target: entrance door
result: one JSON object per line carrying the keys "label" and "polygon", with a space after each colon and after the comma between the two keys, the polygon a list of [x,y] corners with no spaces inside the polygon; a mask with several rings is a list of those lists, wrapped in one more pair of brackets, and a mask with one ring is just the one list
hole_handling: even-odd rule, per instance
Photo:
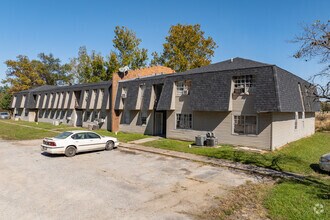
{"label": "entrance door", "polygon": [[165,134],[165,126],[164,122],[165,124],[164,116],[165,116],[164,112],[155,112],[155,118],[154,135],[161,136]]}
{"label": "entrance door", "polygon": [[82,110],[76,110],[76,117],[77,117],[76,121],[76,125],[77,127],[81,127],[82,125]]}

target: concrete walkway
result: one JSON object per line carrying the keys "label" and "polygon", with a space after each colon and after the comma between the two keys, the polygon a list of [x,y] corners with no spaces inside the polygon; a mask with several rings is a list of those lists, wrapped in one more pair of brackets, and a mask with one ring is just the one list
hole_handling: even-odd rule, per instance
{"label": "concrete walkway", "polygon": [[154,137],[145,138],[141,139],[128,142],[128,143],[133,144],[140,144],[152,141],[158,140],[162,138],[163,137],[156,136],[152,136]]}
{"label": "concrete walkway", "polygon": [[305,176],[293,173],[273,170],[271,169],[260,167],[254,165],[244,164],[227,160],[214,158],[192,154],[181,152],[162,149],[144,146],[136,144],[128,143],[120,143],[119,147],[131,150],[135,150],[140,151],[157,154],[161,155],[166,156],[199,162],[216,166],[226,167],[232,169],[240,170],[245,172],[250,173],[266,176],[270,176],[276,178],[283,178],[301,180],[305,179]]}

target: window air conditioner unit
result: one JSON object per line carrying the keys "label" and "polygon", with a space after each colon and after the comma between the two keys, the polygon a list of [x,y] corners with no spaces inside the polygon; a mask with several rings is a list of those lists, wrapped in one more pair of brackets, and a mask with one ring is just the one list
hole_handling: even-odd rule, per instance
{"label": "window air conditioner unit", "polygon": [[123,99],[127,98],[127,94],[126,93],[122,93],[121,96],[121,98],[125,98]]}
{"label": "window air conditioner unit", "polygon": [[183,95],[188,95],[189,94],[189,90],[188,89],[184,89],[183,91]]}

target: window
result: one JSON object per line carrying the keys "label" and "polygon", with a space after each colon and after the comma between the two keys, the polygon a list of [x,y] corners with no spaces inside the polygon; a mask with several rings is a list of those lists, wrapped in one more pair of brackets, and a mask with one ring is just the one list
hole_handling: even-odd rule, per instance
{"label": "window", "polygon": [[147,112],[140,112],[139,119],[139,123],[137,124],[143,126],[147,124],[147,120],[148,116]]}
{"label": "window", "polygon": [[85,101],[88,102],[89,98],[89,91],[87,89],[85,92]]}
{"label": "window", "polygon": [[60,119],[63,119],[65,115],[66,111],[65,113],[65,110],[61,110],[60,117]]}
{"label": "window", "polygon": [[94,119],[98,119],[99,117],[99,111],[94,111]]}
{"label": "window", "polygon": [[127,90],[129,90],[125,87],[123,87],[122,90],[121,98],[125,99],[127,96]]}
{"label": "window", "polygon": [[237,134],[257,134],[257,117],[255,116],[237,115],[235,115],[234,118],[234,133]]}
{"label": "window", "polygon": [[54,138],[61,139],[65,139],[74,133],[70,132],[64,132],[60,134],[54,137]]}
{"label": "window", "polygon": [[50,110],[47,109],[45,113],[45,118],[48,118],[50,113]]}
{"label": "window", "polygon": [[143,99],[146,86],[143,84],[141,84],[139,88],[140,88],[141,99]]}
{"label": "window", "polygon": [[146,125],[147,121],[147,117],[146,116],[142,116],[141,119],[141,125]]}
{"label": "window", "polygon": [[91,112],[90,111],[86,111],[85,114],[85,122],[88,121],[92,120],[91,119],[90,116],[91,118]]}
{"label": "window", "polygon": [[71,135],[72,139],[86,139],[86,133],[78,133],[76,134],[72,136]]}
{"label": "window", "polygon": [[176,128],[179,129],[192,129],[192,114],[176,114]]}
{"label": "window", "polygon": [[176,95],[178,96],[185,95],[189,95],[190,93],[191,86],[192,82],[191,80],[187,80],[185,81],[180,81],[176,82],[176,86],[177,90]]}
{"label": "window", "polygon": [[253,88],[255,87],[255,77],[252,75],[244,75],[242,76],[235,76],[233,77],[234,87],[234,93],[237,94],[245,94],[247,95],[253,92]]}
{"label": "window", "polygon": [[90,139],[100,139],[100,136],[94,133],[88,132],[87,134],[87,138]]}

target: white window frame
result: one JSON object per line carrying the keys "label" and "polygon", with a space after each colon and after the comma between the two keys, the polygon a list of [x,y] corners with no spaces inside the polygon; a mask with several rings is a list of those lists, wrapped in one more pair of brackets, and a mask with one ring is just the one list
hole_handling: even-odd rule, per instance
{"label": "white window frame", "polygon": [[[243,95],[245,95],[250,94],[254,92],[254,91],[255,90],[250,88],[255,88],[256,85],[255,80],[255,75],[242,75],[240,76],[233,76],[232,81],[233,79],[234,90],[234,94]],[[241,92],[236,92],[239,90]]]}
{"label": "white window frame", "polygon": [[[138,121],[139,119],[139,126],[146,126],[148,122],[149,114],[148,113],[144,113],[140,112],[139,117]],[[146,120],[145,122],[147,123],[143,123],[142,117],[143,118],[147,119]]]}
{"label": "white window frame", "polygon": [[[193,128],[193,113],[188,113],[176,112],[175,115],[175,129],[186,130],[192,130]],[[182,116],[187,115],[188,115],[188,118],[190,114],[191,116],[191,123],[190,121],[191,127],[189,128],[183,128],[179,127],[179,129],[177,125],[178,120],[177,122],[178,118],[178,115],[184,115]]]}
{"label": "white window frame", "polygon": [[184,95],[184,90],[188,90],[188,94],[189,96],[192,84],[192,80],[181,80],[183,81],[179,81],[175,82],[176,88],[176,96],[180,96]]}
{"label": "white window frame", "polygon": [[85,101],[87,106],[87,103],[89,99],[89,93],[90,91],[89,90],[85,90]]}
{"label": "white window frame", "polygon": [[[243,136],[241,135],[250,136],[257,136],[258,134],[258,129],[259,119],[258,115],[254,114],[233,114],[232,117],[232,134],[234,135],[238,135]],[[255,133],[245,133],[245,117],[248,117],[246,116],[251,116],[256,117],[256,120]],[[244,117],[244,133],[235,133],[235,116]]]}

